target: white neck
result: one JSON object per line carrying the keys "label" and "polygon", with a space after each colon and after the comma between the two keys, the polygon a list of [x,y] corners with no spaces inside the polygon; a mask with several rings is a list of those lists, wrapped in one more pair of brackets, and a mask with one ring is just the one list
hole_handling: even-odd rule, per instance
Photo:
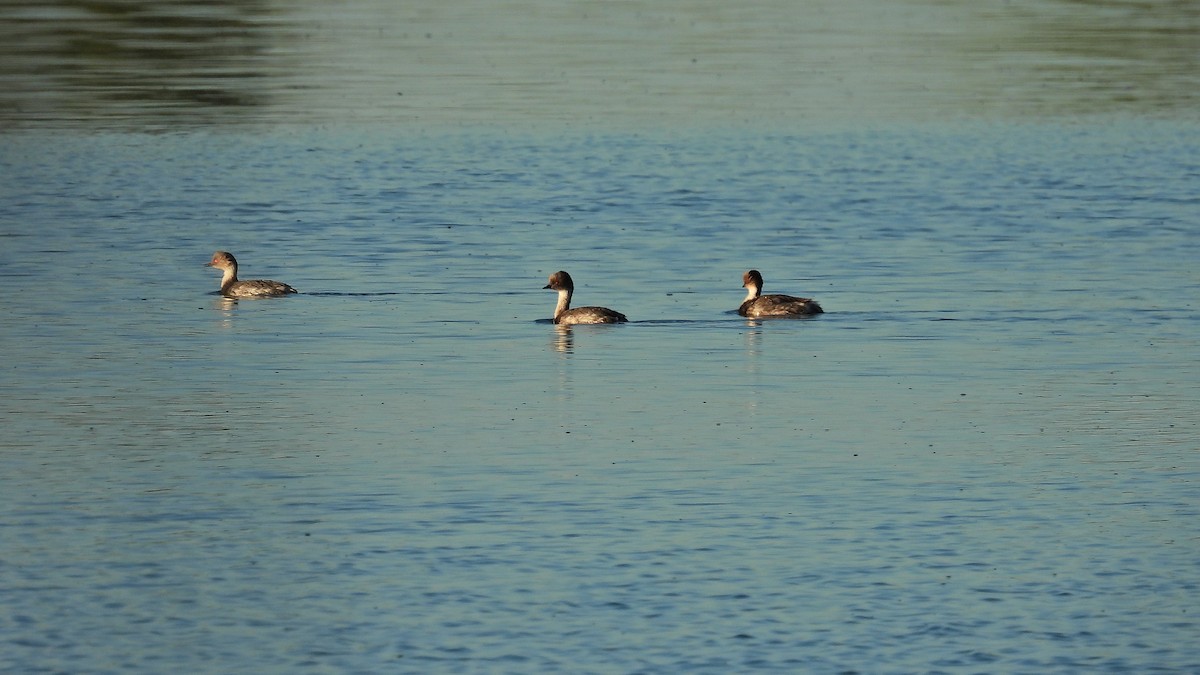
{"label": "white neck", "polygon": [[237,280],[236,271],[231,268],[223,269],[223,274],[221,282],[221,287],[222,289],[226,288]]}
{"label": "white neck", "polygon": [[747,295],[743,302],[749,301],[759,297],[760,293],[760,288],[757,286],[752,284],[747,287]]}
{"label": "white neck", "polygon": [[554,315],[555,320],[563,313],[569,309],[572,292],[566,289],[560,289],[558,292],[558,299]]}

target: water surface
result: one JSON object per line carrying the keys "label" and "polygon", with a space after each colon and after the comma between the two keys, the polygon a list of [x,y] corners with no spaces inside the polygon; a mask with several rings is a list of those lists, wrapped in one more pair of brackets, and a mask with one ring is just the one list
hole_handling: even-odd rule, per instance
{"label": "water surface", "polygon": [[[1010,3],[989,22],[957,24],[974,6],[902,4],[871,12],[852,4],[711,6],[513,3],[481,22],[475,6],[296,8],[171,3],[133,13],[64,4],[6,11],[41,48],[6,64],[0,156],[0,351],[0,669],[18,672],[1104,672],[1195,671],[1200,373],[1196,130],[1187,71],[1152,67],[1188,41],[1154,13],[1111,3]],[[748,321],[735,315],[747,268],[761,269],[769,291],[816,297],[828,312],[811,320]],[[230,302],[214,294],[218,274],[203,265],[217,247],[236,253],[244,276],[280,279],[302,291],[282,300]],[[561,268],[575,276],[578,302],[626,312],[629,325],[555,328],[546,276]],[[946,56],[990,52],[978,38],[1028,21],[1042,28],[976,62]],[[980,96],[969,73],[990,63],[1011,78],[1005,92]],[[1087,54],[1047,69],[1030,65],[1104,41],[1122,58]],[[1094,86],[1056,87],[1067,62],[1088,64]],[[936,92],[915,97],[912,83],[936,75]]]}
{"label": "water surface", "polygon": [[661,130],[685,127],[800,127],[992,118],[1129,114],[1195,118],[1200,80],[1200,9],[1196,2],[1134,3],[1120,1],[1028,0],[1000,3],[911,0],[889,3],[854,0],[720,2],[626,0],[618,3],[564,3],[542,0],[390,3],[373,0],[352,3],[196,2],[176,0],[156,3],[1,3],[0,122],[7,125],[76,123],[138,129],[200,124],[275,124],[283,120],[320,124],[381,124],[420,128],[494,127],[543,130],[548,127]]}

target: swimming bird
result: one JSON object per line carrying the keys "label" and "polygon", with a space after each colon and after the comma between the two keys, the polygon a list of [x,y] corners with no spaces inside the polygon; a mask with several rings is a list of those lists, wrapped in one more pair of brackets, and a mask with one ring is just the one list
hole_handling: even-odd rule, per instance
{"label": "swimming bird", "polygon": [[808,316],[823,313],[821,306],[815,301],[810,299],[778,294],[762,295],[763,279],[759,271],[751,269],[743,275],[743,286],[748,289],[747,295],[737,311],[742,316],[754,318],[761,317],[787,317]]}
{"label": "swimming bird", "polygon": [[222,270],[223,274],[220,284],[220,294],[230,298],[255,298],[274,297],[297,293],[296,289],[287,284],[271,280],[237,280],[238,263],[232,254],[224,251],[216,251],[210,261],[204,265]]}
{"label": "swimming bird", "polygon": [[553,318],[554,323],[566,325],[575,324],[587,324],[620,323],[629,321],[626,316],[609,308],[590,306],[570,309],[570,303],[574,289],[573,280],[567,272],[559,271],[549,276],[549,283],[543,288],[558,291],[558,299]]}

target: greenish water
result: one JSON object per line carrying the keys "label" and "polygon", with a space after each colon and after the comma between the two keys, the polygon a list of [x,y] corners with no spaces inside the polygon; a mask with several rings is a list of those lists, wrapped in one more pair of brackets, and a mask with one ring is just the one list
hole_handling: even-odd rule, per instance
{"label": "greenish water", "polygon": [[73,123],[131,129],[256,123],[381,124],[423,129],[485,125],[510,129],[583,128],[799,127],[991,118],[1127,114],[1195,117],[1200,80],[1200,8],[1195,1],[1164,3],[1091,2],[1042,0],[999,3],[909,1],[729,2],[554,2],[525,0],[512,2],[287,4],[267,2],[62,3],[0,5],[0,30],[6,52],[1,68],[0,121],[12,124]]}

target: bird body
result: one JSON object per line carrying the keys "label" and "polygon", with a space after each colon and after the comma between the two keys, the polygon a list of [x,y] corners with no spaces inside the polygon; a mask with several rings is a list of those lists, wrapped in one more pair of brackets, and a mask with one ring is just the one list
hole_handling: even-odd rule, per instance
{"label": "bird body", "polygon": [[220,284],[220,294],[230,298],[256,298],[275,297],[297,293],[296,289],[288,284],[271,280],[237,280],[238,263],[233,255],[224,251],[216,251],[210,261],[205,265],[222,271],[223,275]]}
{"label": "bird body", "polygon": [[743,276],[743,285],[748,291],[747,296],[738,309],[739,315],[751,318],[774,317],[793,317],[808,316],[823,313],[823,309],[816,301],[811,299],[779,294],[761,295],[763,280],[761,273],[756,270],[749,270]]}
{"label": "bird body", "polygon": [[604,307],[588,306],[571,309],[570,304],[574,289],[573,280],[567,272],[559,271],[549,276],[549,283],[543,288],[558,291],[558,299],[553,318],[554,323],[562,325],[587,324],[623,323],[628,321],[627,317],[619,312]]}

